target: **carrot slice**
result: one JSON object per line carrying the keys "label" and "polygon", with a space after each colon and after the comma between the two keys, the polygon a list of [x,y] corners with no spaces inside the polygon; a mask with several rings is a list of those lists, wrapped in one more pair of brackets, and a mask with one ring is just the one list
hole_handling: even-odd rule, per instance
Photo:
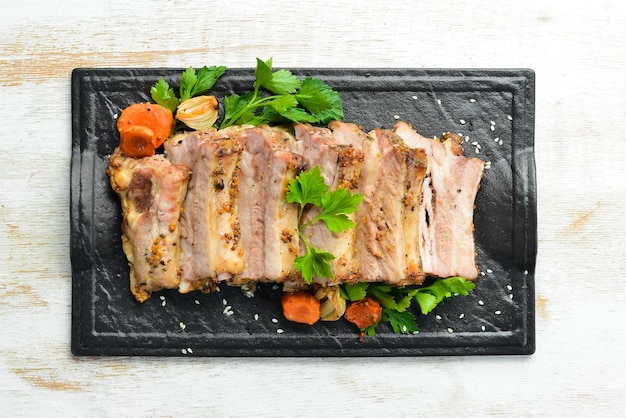
{"label": "carrot slice", "polygon": [[355,325],[362,330],[379,322],[382,316],[382,308],[379,302],[370,297],[366,297],[363,299],[352,303],[347,308],[344,315],[344,318]]}
{"label": "carrot slice", "polygon": [[305,291],[299,291],[291,293],[284,293],[281,298],[281,302],[285,318],[291,321],[311,325],[317,322],[320,318],[320,302],[311,294]]}
{"label": "carrot slice", "polygon": [[149,128],[154,132],[155,140],[155,148],[157,148],[170,136],[174,122],[173,114],[167,109],[159,105],[150,103],[136,103],[125,108],[118,119],[117,123],[117,127],[120,134],[124,131],[133,126],[143,126]]}
{"label": "carrot slice", "polygon": [[120,150],[129,157],[136,158],[140,158],[154,155],[156,147],[155,144],[155,134],[150,128],[139,125],[135,125],[126,129],[120,133]]}

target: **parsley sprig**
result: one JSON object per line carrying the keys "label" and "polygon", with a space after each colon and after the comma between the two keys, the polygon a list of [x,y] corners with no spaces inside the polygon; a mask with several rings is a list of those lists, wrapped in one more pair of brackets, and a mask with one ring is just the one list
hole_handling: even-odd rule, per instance
{"label": "parsley sprig", "polygon": [[[240,95],[234,94],[224,98],[224,118],[219,128],[225,128],[229,126],[247,124],[255,125],[264,124],[280,124],[288,121],[326,124],[332,120],[343,120],[343,110],[339,93],[335,91],[319,79],[309,77],[301,80],[289,71],[284,69],[273,71],[272,66],[272,58],[266,61],[257,58],[253,91]],[[271,93],[267,96],[264,91]]]}
{"label": "parsley sprig", "polygon": [[[363,199],[363,195],[351,193],[345,189],[337,189],[330,192],[321,174],[319,167],[315,166],[307,171],[302,172],[298,177],[290,181],[286,198],[286,202],[299,204],[298,225],[298,232],[301,240],[305,245],[305,254],[297,257],[294,262],[294,267],[300,272],[307,283],[311,283],[314,277],[334,279],[331,262],[335,259],[334,255],[326,251],[318,249],[310,245],[303,231],[310,225],[319,222],[324,222],[326,226],[331,232],[338,233],[354,227],[354,223],[347,215],[355,212]],[[311,205],[321,208],[320,213],[306,222],[302,224],[302,216],[307,205]]]}
{"label": "parsley sprig", "polygon": [[151,87],[150,91],[152,99],[158,104],[168,109],[174,114],[179,104],[191,98],[201,94],[211,89],[219,78],[225,73],[227,67],[221,66],[213,66],[209,67],[205,66],[196,71],[192,66],[183,71],[180,78],[179,91],[179,97],[177,97],[175,92],[168,82],[161,78]]}
{"label": "parsley sprig", "polygon": [[[467,296],[474,288],[475,284],[462,277],[451,277],[443,279],[437,279],[431,284],[426,286],[398,288],[384,283],[369,283],[365,282],[342,285],[342,291],[345,298],[350,301],[357,301],[369,296],[377,300],[383,308],[382,321],[389,323],[395,333],[409,334],[419,331],[415,316],[408,310],[414,301],[418,304],[422,314],[426,315],[441,303],[457,295]],[[375,335],[376,324],[364,330],[371,336]]]}

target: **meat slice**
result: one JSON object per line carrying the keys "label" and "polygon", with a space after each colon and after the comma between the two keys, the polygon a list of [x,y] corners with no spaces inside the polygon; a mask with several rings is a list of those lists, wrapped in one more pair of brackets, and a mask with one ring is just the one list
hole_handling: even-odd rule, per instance
{"label": "meat slice", "polygon": [[[319,166],[321,173],[330,189],[344,188],[353,193],[358,193],[359,178],[364,158],[362,151],[351,145],[345,145],[337,144],[330,129],[314,127],[308,124],[299,124],[294,127],[297,141],[295,148],[305,159],[309,167]],[[329,252],[335,256],[332,265],[335,283],[351,283],[358,282],[360,278],[360,263],[356,249],[356,230],[352,228],[340,233],[331,233],[323,223],[316,223],[309,226],[306,231],[309,243],[315,247]],[[310,207],[303,215],[304,221],[310,220],[321,213],[318,207]],[[324,284],[329,283],[328,279],[318,279],[314,280]],[[356,216],[350,213],[349,218],[354,221]]]}
{"label": "meat slice", "polygon": [[167,288],[177,288],[180,280],[179,269],[180,247],[179,242],[180,232],[179,221],[182,201],[185,195],[190,171],[186,167],[174,165],[161,155],[138,159],[126,157],[117,148],[109,159],[108,173],[112,187],[120,198],[123,218],[122,227],[123,239],[123,250],[130,264],[130,288],[137,301],[142,302],[150,298],[152,292]]}
{"label": "meat slice", "polygon": [[186,165],[193,172],[183,206],[181,244],[183,254],[181,258],[182,273],[179,291],[185,293],[195,290],[210,290],[216,282],[230,279],[243,273],[245,263],[240,238],[240,230],[237,200],[239,189],[239,171],[242,149],[238,141],[232,137],[244,128],[239,127],[220,131],[214,130],[179,134],[167,140],[164,146],[168,156],[173,162]]}
{"label": "meat slice", "polygon": [[470,280],[475,279],[479,273],[475,259],[475,247],[473,233],[473,217],[474,203],[485,165],[480,159],[463,157],[460,137],[453,134],[445,135],[442,141],[425,138],[404,122],[398,122],[393,131],[401,137],[409,147],[425,149],[428,160],[426,175],[422,190],[423,196],[420,212],[419,242],[423,269],[429,275],[440,277],[462,276]]}
{"label": "meat slice", "polygon": [[287,203],[285,197],[289,181],[307,167],[303,157],[291,151],[288,144],[296,139],[281,129],[260,126],[243,130],[238,138],[243,148],[241,163],[239,202],[239,220],[241,227],[241,243],[243,247],[246,264],[242,279],[260,281],[282,282],[286,280],[293,280],[299,276],[294,267],[294,261],[299,252],[298,221],[298,205]]}

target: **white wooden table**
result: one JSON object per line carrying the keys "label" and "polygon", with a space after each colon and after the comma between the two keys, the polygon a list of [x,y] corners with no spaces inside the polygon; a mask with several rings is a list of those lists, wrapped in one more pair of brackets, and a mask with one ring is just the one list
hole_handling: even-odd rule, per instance
{"label": "white wooden table", "polygon": [[[623,322],[626,312],[626,141],[624,137],[626,109],[626,7],[623,2],[519,2],[513,7],[497,1],[463,1],[419,3],[407,0],[388,2],[264,2],[218,2],[147,0],[133,1],[24,0],[4,3],[0,17],[0,112],[3,116],[0,213],[0,412],[1,416],[471,416],[618,416],[626,406],[626,335]],[[212,65],[249,68],[256,57],[274,57],[275,65],[283,67],[527,67],[536,70],[536,154],[538,186],[539,253],[536,272],[537,351],[533,356],[397,358],[368,359],[338,358],[283,359],[207,358],[74,358],[70,352],[71,273],[69,255],[70,73],[74,67],[174,67]]]}

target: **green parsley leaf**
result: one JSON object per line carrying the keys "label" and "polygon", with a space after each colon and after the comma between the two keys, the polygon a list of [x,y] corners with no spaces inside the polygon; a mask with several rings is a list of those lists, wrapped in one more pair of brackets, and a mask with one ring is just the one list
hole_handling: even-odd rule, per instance
{"label": "green parsley leaf", "polygon": [[270,80],[262,84],[262,87],[266,89],[275,94],[284,95],[296,92],[300,87],[303,83],[298,78],[289,71],[284,69],[282,69],[272,73],[272,76]]}
{"label": "green parsley leaf", "polygon": [[354,213],[363,199],[363,195],[350,193],[348,190],[341,188],[324,194],[321,199],[322,211],[315,219],[323,221],[331,232],[337,233],[351,228],[355,226],[353,221],[345,215]]}
{"label": "green parsley leaf", "polygon": [[179,95],[181,102],[186,100],[191,97],[191,92],[193,88],[197,81],[197,77],[196,72],[193,67],[189,67],[181,74],[179,90]]}
{"label": "green parsley leaf", "polygon": [[302,207],[308,204],[312,204],[316,206],[321,206],[322,202],[322,198],[328,190],[328,187],[324,181],[319,167],[316,166],[299,174],[297,178],[291,180],[288,185],[288,191],[285,197],[288,203],[298,203]]}
{"label": "green parsley leaf", "polygon": [[155,85],[151,87],[150,91],[152,99],[158,104],[163,107],[170,110],[173,114],[177,107],[178,107],[179,101],[175,94],[174,90],[170,86],[163,78],[160,78]]}
{"label": "green parsley leaf", "polygon": [[360,283],[348,284],[344,284],[341,288],[344,292],[347,300],[352,301],[356,301],[364,299],[367,295],[367,289],[370,283],[364,282],[358,282]]}
{"label": "green parsley leaf", "polygon": [[331,262],[335,258],[334,255],[326,251],[318,250],[306,244],[306,251],[305,255],[297,257],[294,262],[294,267],[301,272],[303,277],[307,283],[310,283],[314,277],[327,278],[334,278]]}
{"label": "green parsley leaf", "polygon": [[190,96],[191,97],[201,94],[212,88],[216,82],[225,72],[227,68],[224,66],[213,66],[209,67],[203,66],[197,73],[197,79],[191,91]]}
{"label": "green parsley leaf", "polygon": [[382,316],[382,320],[390,324],[392,328],[395,333],[401,333],[406,334],[413,333],[418,331],[418,326],[416,322],[415,317],[409,312],[401,312],[391,309],[383,307]]}
{"label": "green parsley leaf", "polygon": [[258,58],[256,58],[257,64],[255,71],[255,79],[254,88],[257,92],[265,84],[271,81],[272,77],[272,58],[270,58],[265,62]]}
{"label": "green parsley leaf", "polygon": [[414,296],[418,303],[423,314],[426,314],[433,310],[438,304],[450,298],[455,295],[461,295],[466,296],[475,287],[474,283],[467,280],[461,277],[451,277],[444,279],[439,279],[435,281],[429,286],[418,288]]}
{"label": "green parsley leaf", "polygon": [[296,99],[291,95],[283,95],[285,96],[280,96],[267,103],[267,105],[274,109],[281,115],[286,112],[290,109],[295,107],[298,103]]}
{"label": "green parsley leaf", "polygon": [[317,118],[320,124],[327,124],[333,120],[342,120],[344,116],[341,99],[339,93],[335,91],[320,79],[308,77],[303,81],[301,90],[296,94],[296,98],[301,105],[310,112],[313,116]]}

